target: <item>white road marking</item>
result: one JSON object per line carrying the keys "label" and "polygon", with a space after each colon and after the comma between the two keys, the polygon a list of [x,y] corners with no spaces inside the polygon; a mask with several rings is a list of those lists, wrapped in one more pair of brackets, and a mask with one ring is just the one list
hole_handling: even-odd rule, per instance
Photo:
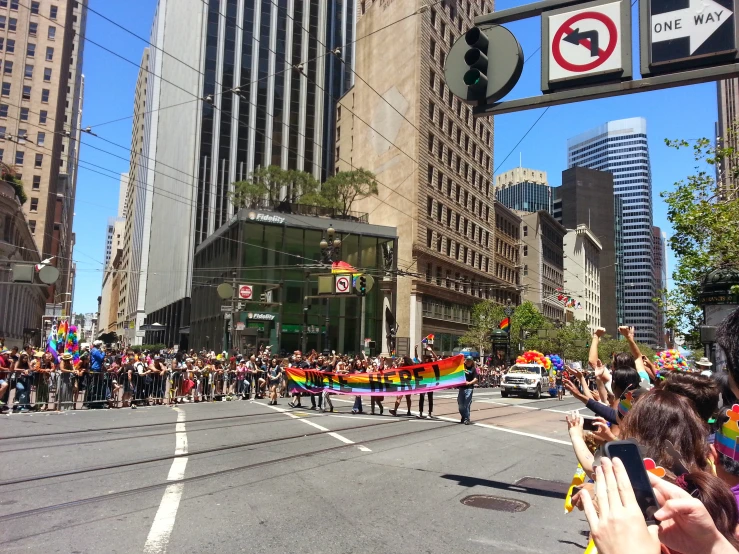
{"label": "white road marking", "polygon": [[325,414],[329,417],[340,418],[344,418],[358,420],[375,420],[377,419],[376,415],[375,417],[365,417],[353,415],[345,415]]}
{"label": "white road marking", "polygon": [[173,529],[184,485],[181,481],[184,477],[188,458],[184,455],[188,453],[188,446],[185,423],[186,415],[184,411],[174,408],[177,412],[176,435],[176,444],[175,455],[180,457],[174,459],[166,480],[175,482],[167,486],[163,495],[160,505],[153,522],[144,547],[144,554],[153,554],[165,552]]}
{"label": "white road marking", "polygon": [[347,438],[337,433],[333,432],[326,428],[310,420],[301,418],[283,408],[281,408],[268,404],[266,406],[298,420],[315,428],[323,432],[325,432],[330,436],[337,439],[346,444],[354,444],[354,442]]}
{"label": "white road marking", "polygon": [[[549,442],[571,446],[570,442],[534,434],[502,427],[495,425],[480,423],[474,423],[473,421],[472,425],[509,433],[528,437]],[[459,419],[442,416],[435,416],[439,419],[452,422],[459,423]]]}
{"label": "white road marking", "polygon": [[371,449],[367,448],[367,447],[362,445],[358,445],[358,449],[361,451],[366,452],[371,452]]}
{"label": "white road marking", "polygon": [[354,444],[354,441],[351,440],[337,433],[333,432],[329,432],[328,435],[333,437],[340,441],[345,443],[346,444]]}

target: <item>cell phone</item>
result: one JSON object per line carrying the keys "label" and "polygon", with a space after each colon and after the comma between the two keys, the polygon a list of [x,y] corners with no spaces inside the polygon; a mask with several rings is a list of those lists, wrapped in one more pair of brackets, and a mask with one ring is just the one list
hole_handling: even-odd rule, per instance
{"label": "cell phone", "polygon": [[618,457],[624,465],[642,513],[648,525],[655,525],[659,523],[654,517],[654,513],[660,508],[658,504],[648,476],[638,445],[630,441],[612,441],[604,444],[604,455],[611,459]]}
{"label": "cell phone", "polygon": [[584,418],[583,423],[583,430],[586,431],[596,431],[599,429],[598,428],[595,424],[595,419],[591,418]]}

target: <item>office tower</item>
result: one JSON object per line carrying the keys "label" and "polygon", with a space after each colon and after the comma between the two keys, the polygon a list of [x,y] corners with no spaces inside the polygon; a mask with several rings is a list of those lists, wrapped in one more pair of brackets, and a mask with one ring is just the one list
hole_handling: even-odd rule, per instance
{"label": "office tower", "polygon": [[333,141],[335,101],[352,81],[348,68],[353,58],[355,16],[352,3],[344,0],[295,0],[287,3],[268,0],[159,0],[150,40],[157,48],[150,48],[144,137],[149,160],[141,160],[145,186],[154,192],[146,204],[141,270],[146,276],[144,309],[150,323],[160,323],[166,328],[161,341],[182,344],[187,338],[194,248],[230,220],[236,211],[231,198],[232,184],[247,177],[254,169],[271,165],[306,171],[321,180],[334,169]]}
{"label": "office tower", "polygon": [[85,26],[87,1],[61,0],[28,0],[21,2],[0,2],[0,51],[3,70],[0,106],[0,160],[14,168],[23,182],[28,201],[22,206],[42,259],[52,256],[60,272],[60,280],[49,289],[49,301],[71,292],[73,271],[72,256],[73,244],[72,223],[77,174],[79,132],[82,104],[83,78],[81,73]]}
{"label": "office tower", "polygon": [[[608,172],[589,169],[581,167],[573,167],[562,172],[562,185],[553,189],[554,203],[554,216],[566,229],[575,229],[582,225],[588,227],[600,243],[602,248],[599,255],[600,265],[600,322],[612,336],[616,336],[619,323],[618,314],[618,291],[617,282],[619,250],[618,246],[621,242],[620,229],[617,219],[617,197],[614,197],[613,175]],[[569,282],[566,288],[575,293],[579,288]]]}
{"label": "office tower", "polygon": [[663,306],[658,306],[657,311],[657,318],[658,346],[662,348],[666,347],[666,335],[664,305],[666,300],[667,278],[666,239],[666,234],[662,232],[659,227],[653,226],[652,233],[654,248],[654,278],[657,291],[656,297],[662,301]]}
{"label": "office tower", "polygon": [[527,168],[517,167],[495,177],[495,196],[497,200],[513,210],[531,212],[542,210],[552,213],[552,189],[548,184],[546,172]]}
{"label": "office tower", "polygon": [[565,254],[564,265],[565,289],[568,295],[574,302],[573,310],[575,319],[587,321],[590,330],[594,331],[602,325],[600,304],[601,300],[601,285],[602,279],[600,274],[602,245],[591,229],[584,224],[578,224],[575,229],[568,229],[564,239],[563,249]]}
{"label": "office tower", "polygon": [[565,307],[560,297],[565,290],[564,273],[563,243],[567,230],[549,213],[543,210],[535,213],[518,212],[522,219],[521,226],[521,283],[523,287],[523,299],[532,302],[544,316],[553,321],[565,322]]}
{"label": "office tower", "polygon": [[470,107],[451,95],[443,80],[444,60],[452,42],[472,25],[475,15],[492,10],[492,2],[447,2],[420,9],[428,3],[415,0],[404,2],[361,2],[356,35],[367,37],[356,44],[356,73],[354,85],[343,97],[337,109],[337,169],[344,170],[361,167],[376,173],[380,193],[355,203],[353,209],[370,214],[370,222],[396,227],[399,238],[398,266],[411,274],[397,278],[397,308],[398,336],[410,338],[410,344],[418,344],[425,335],[435,334],[435,348],[450,352],[469,326],[472,306],[484,298],[518,303],[518,216],[495,200],[491,190],[493,118],[473,119]]}
{"label": "office tower", "polygon": [[[716,126],[716,145],[720,148],[731,148],[735,153],[739,151],[739,141],[737,123],[737,118],[739,114],[739,77],[717,81],[717,94],[718,120]],[[734,162],[737,153],[717,162],[716,167],[717,182],[722,198],[727,200],[736,199],[738,182],[734,175],[739,169]]]}
{"label": "office tower", "polygon": [[623,200],[623,211],[624,324],[636,327],[636,340],[657,347],[657,308],[653,300],[656,292],[653,271],[654,262],[652,232],[652,193],[651,174],[647,141],[646,120],[642,118],[632,118],[609,122],[580,134],[568,140],[568,167],[582,167],[611,172],[614,178],[614,194]]}

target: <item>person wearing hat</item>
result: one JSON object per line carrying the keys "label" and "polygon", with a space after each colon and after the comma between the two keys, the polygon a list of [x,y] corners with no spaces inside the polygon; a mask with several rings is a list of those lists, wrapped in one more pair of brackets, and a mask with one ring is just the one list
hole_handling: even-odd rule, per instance
{"label": "person wearing hat", "polygon": [[69,353],[64,353],[61,357],[59,368],[60,373],[57,390],[57,410],[62,411],[71,409],[75,406],[73,400],[76,372],[72,363],[72,355]]}
{"label": "person wearing hat", "polygon": [[711,368],[713,364],[707,357],[701,357],[695,364],[701,375],[707,376],[711,378],[712,372]]}
{"label": "person wearing hat", "polygon": [[466,384],[459,387],[458,398],[458,408],[461,418],[460,423],[467,425],[471,424],[470,413],[474,388],[478,381],[478,374],[474,359],[470,356],[466,356],[464,362],[464,367]]}

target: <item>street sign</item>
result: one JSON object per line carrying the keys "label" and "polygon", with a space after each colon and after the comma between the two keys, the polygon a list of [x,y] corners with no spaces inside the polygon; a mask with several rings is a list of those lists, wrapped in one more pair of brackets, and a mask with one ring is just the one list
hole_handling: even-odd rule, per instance
{"label": "street sign", "polygon": [[396,337],[396,356],[410,356],[410,337]]}
{"label": "street sign", "polygon": [[663,73],[700,65],[713,65],[722,61],[734,61],[737,57],[737,42],[734,15],[736,11],[734,0],[647,0],[642,7],[641,21],[642,74]]}
{"label": "street sign", "polygon": [[221,312],[230,312],[234,311],[234,309],[230,304],[226,304],[221,306]]}
{"label": "street sign", "polygon": [[264,321],[274,321],[276,317],[276,314],[268,313],[258,313],[248,312],[247,315],[247,319],[253,320]]}
{"label": "street sign", "polygon": [[338,294],[346,294],[351,292],[352,280],[351,275],[337,275],[335,281],[335,292]]}
{"label": "street sign", "polygon": [[239,298],[244,300],[248,300],[252,299],[253,289],[251,285],[243,284],[238,286],[238,292]]}
{"label": "street sign", "polygon": [[616,80],[631,77],[630,3],[624,0],[614,1],[599,0],[585,4],[577,4],[579,9],[565,8],[542,13],[542,90],[546,92],[560,86],[573,86],[573,82]]}

